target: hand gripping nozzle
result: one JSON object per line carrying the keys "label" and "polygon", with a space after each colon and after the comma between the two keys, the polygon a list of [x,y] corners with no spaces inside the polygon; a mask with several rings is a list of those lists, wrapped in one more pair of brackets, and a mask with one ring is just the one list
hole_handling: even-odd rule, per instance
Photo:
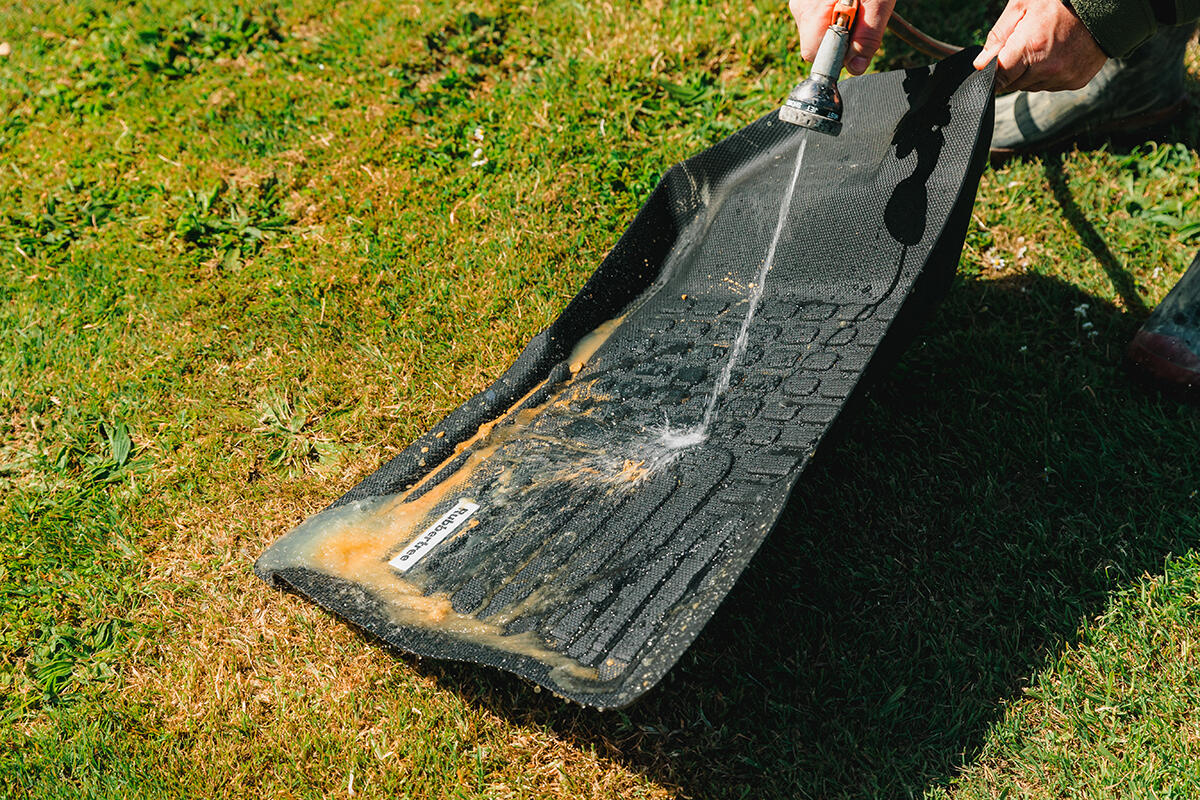
{"label": "hand gripping nozzle", "polygon": [[837,83],[837,77],[841,71],[858,7],[858,0],[839,0],[834,8],[832,21],[822,40],[812,65],[810,76],[794,88],[779,112],[779,118],[783,121],[832,135],[840,134],[843,118],[843,106]]}

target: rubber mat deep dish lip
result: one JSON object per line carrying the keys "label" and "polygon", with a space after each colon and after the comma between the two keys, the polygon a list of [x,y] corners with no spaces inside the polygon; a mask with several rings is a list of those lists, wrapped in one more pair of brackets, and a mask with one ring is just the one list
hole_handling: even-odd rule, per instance
{"label": "rubber mat deep dish lip", "polygon": [[260,577],[289,587],[406,652],[496,666],[521,675],[564,697],[602,709],[627,705],[656,684],[692,643],[776,522],[796,481],[847,402],[893,360],[949,284],[959,256],[990,137],[994,73],[970,66],[976,49],[927,68],[876,74],[842,81],[847,122],[836,139],[780,122],[773,112],[668,172],[614,249],[558,319],[534,339],[504,375],[323,511],[276,542],[254,565]]}

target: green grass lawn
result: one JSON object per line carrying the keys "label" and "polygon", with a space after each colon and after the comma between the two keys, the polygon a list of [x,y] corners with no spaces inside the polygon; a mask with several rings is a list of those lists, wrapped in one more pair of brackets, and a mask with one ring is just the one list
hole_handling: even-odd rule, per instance
{"label": "green grass lawn", "polygon": [[[1192,798],[1200,795],[1200,414],[1131,385],[1119,367],[1123,345],[1200,247],[1200,122],[1195,114],[1151,143],[1117,143],[1017,162],[985,172],[955,287],[932,323],[833,449],[817,457],[777,529],[704,633],[659,687],[626,712],[600,713],[564,703],[503,672],[398,656],[304,601],[261,584],[250,565],[269,543],[350,487],[506,368],[527,340],[559,314],[669,167],[774,108],[803,71],[783,1],[598,3],[300,1],[257,11],[218,3],[39,2],[0,9],[0,246],[0,796],[279,797]],[[925,0],[905,13],[940,39],[978,42],[996,11]],[[876,69],[924,62],[889,39]]]}

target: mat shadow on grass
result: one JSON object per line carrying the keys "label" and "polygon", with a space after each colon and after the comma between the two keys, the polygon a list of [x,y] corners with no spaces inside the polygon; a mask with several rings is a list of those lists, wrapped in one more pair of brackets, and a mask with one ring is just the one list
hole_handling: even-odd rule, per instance
{"label": "mat shadow on grass", "polygon": [[1126,307],[1140,319],[1144,318],[1151,312],[1138,294],[1134,278],[1111,251],[1104,239],[1089,220],[1074,198],[1069,186],[1060,161],[1050,157],[1044,163],[1044,171],[1052,192],[1064,215],[1083,243],[1098,261]]}
{"label": "mat shadow on grass", "polygon": [[[601,714],[563,703],[497,671],[425,661],[421,668],[470,700],[526,724],[546,727],[695,797],[885,797],[914,795],[951,778],[979,749],[989,726],[1035,670],[1041,669],[1106,603],[1111,593],[1200,541],[1200,523],[1184,516],[1188,487],[1200,484],[1200,467],[1190,455],[1200,428],[1193,412],[1135,388],[1118,368],[1121,348],[1137,324],[1110,305],[1055,279],[1021,276],[989,282],[960,281],[931,325],[847,427],[838,447],[814,462],[776,530],[698,641],[658,689],[624,712]],[[1092,330],[1075,308],[1085,302]]]}

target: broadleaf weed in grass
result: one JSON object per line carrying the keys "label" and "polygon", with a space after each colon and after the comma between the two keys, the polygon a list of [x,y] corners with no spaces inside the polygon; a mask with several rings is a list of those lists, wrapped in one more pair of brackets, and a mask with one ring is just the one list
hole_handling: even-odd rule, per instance
{"label": "broadleaf weed in grass", "polygon": [[58,624],[45,631],[42,640],[33,645],[25,663],[25,670],[41,692],[40,703],[57,704],[74,684],[102,682],[113,679],[115,674],[110,658],[126,624],[116,619],[108,619],[91,626],[83,627],[67,624]]}
{"label": "broadleaf weed in grass", "polygon": [[120,190],[90,186],[68,179],[62,186],[37,203],[32,209],[12,211],[6,214],[6,227],[16,250],[28,259],[64,251],[89,230],[95,231],[112,220]]}
{"label": "broadleaf weed in grass", "polygon": [[1194,187],[1200,183],[1200,157],[1182,142],[1158,144],[1151,142],[1135,148],[1117,162],[1123,169],[1119,183],[1123,191],[1123,207],[1131,216],[1172,231],[1182,244],[1200,236],[1200,223],[1197,219],[1200,204],[1194,194]]}
{"label": "broadleaf weed in grass", "polygon": [[196,72],[203,63],[222,57],[230,58],[275,48],[281,40],[280,21],[276,11],[271,9],[256,13],[247,11],[240,6],[234,6],[223,14],[186,16],[170,26],[158,26],[138,31],[136,37],[139,53],[134,59],[138,66],[145,71],[169,79],[186,77]]}
{"label": "broadleaf weed in grass", "polygon": [[308,413],[301,408],[293,404],[288,395],[284,393],[270,396],[262,405],[262,412],[259,418],[259,422],[266,426],[266,430],[285,434],[300,435],[308,421]]}
{"label": "broadleaf weed in grass", "polygon": [[266,459],[270,468],[293,477],[308,471],[322,471],[342,464],[348,450],[345,446],[327,439],[307,429],[312,417],[302,403],[293,401],[287,393],[277,393],[269,396],[261,405],[256,432],[265,437],[268,444]]}
{"label": "broadleaf weed in grass", "polygon": [[196,192],[189,189],[185,200],[186,206],[175,222],[174,232],[187,246],[213,251],[227,268],[239,266],[244,258],[256,255],[265,243],[288,229],[289,217],[280,209],[281,195],[277,179],[269,176],[252,189],[237,191],[221,182],[207,191]]}
{"label": "broadleaf weed in grass", "polygon": [[136,451],[126,423],[119,421],[113,422],[102,421],[90,429],[94,433],[71,440],[58,448],[50,462],[55,471],[83,478],[87,483],[104,484],[120,481],[136,472],[143,472],[150,467],[148,459],[134,459]]}
{"label": "broadleaf weed in grass", "polygon": [[102,422],[101,431],[107,441],[109,450],[109,459],[116,469],[119,470],[126,466],[132,451],[132,442],[126,425],[122,420],[110,425]]}

